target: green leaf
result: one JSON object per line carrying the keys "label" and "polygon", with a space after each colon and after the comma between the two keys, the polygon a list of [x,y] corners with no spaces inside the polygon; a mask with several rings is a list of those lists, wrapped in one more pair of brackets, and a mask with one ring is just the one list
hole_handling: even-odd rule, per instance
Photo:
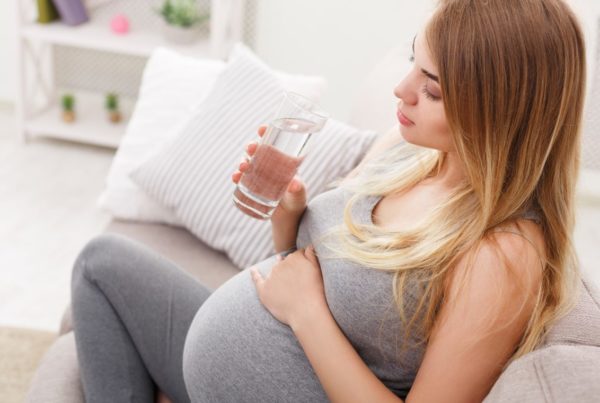
{"label": "green leaf", "polygon": [[61,99],[61,102],[64,110],[70,111],[73,110],[74,105],[75,103],[75,99],[73,95],[71,94],[64,94]]}
{"label": "green leaf", "polygon": [[162,15],[166,22],[171,25],[187,28],[205,21],[210,18],[210,12],[201,13],[197,5],[196,0],[165,0],[161,8],[156,11]]}

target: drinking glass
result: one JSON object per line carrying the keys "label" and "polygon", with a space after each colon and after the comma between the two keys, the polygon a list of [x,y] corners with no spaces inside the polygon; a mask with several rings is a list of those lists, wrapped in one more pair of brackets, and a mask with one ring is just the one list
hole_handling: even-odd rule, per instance
{"label": "drinking glass", "polygon": [[269,124],[257,147],[256,151],[249,161],[249,168],[242,175],[233,194],[233,200],[236,206],[247,215],[261,220],[270,219],[289,185],[306,155],[307,145],[312,135],[322,129],[326,122],[328,117],[315,103],[301,95],[293,92],[285,92],[283,99],[274,117]]}

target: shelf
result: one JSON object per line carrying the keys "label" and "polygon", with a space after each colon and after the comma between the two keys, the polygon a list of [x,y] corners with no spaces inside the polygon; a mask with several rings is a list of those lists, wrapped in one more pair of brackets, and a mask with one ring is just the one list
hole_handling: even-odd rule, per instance
{"label": "shelf", "polygon": [[116,124],[109,122],[104,106],[104,99],[103,94],[85,93],[73,91],[76,99],[76,120],[72,123],[67,123],[62,120],[62,111],[60,105],[55,104],[25,122],[25,131],[32,136],[40,136],[80,142],[117,149],[125,131],[135,100],[120,97],[120,108],[123,114],[123,120]]}
{"label": "shelf", "polygon": [[[113,148],[118,147],[125,131],[135,100],[130,100],[131,109],[127,109],[124,93],[135,97],[145,62],[157,48],[164,47],[188,56],[207,59],[223,59],[233,44],[242,40],[244,35],[254,36],[253,31],[248,31],[254,26],[246,22],[247,8],[244,0],[223,1],[219,0],[202,0],[210,5],[210,18],[202,28],[197,41],[189,45],[177,45],[167,40],[164,35],[161,17],[157,14],[148,0],[107,1],[105,5],[88,9],[90,20],[78,26],[70,26],[59,20],[48,23],[38,23],[34,21],[37,15],[37,3],[31,0],[17,0],[17,51],[18,75],[16,107],[20,135],[25,139],[39,136],[55,138]],[[104,96],[101,92],[105,89],[119,93],[124,121],[114,125],[108,121],[104,107]],[[58,97],[50,94],[60,94],[64,88],[70,88],[76,97],[76,121],[68,124],[62,120],[62,109]],[[131,31],[122,35],[112,32],[109,22],[118,14],[130,15]],[[84,93],[83,89],[94,91],[99,93]]]}
{"label": "shelf", "polygon": [[210,42],[208,38],[200,38],[197,43],[190,45],[175,45],[167,41],[160,32],[137,30],[133,29],[128,33],[124,35],[113,34],[108,25],[99,24],[92,21],[76,26],[69,26],[61,22],[54,22],[47,24],[31,23],[24,25],[21,29],[21,35],[25,38],[60,45],[145,57],[149,57],[155,48],[161,46],[170,48],[184,54],[210,57]]}

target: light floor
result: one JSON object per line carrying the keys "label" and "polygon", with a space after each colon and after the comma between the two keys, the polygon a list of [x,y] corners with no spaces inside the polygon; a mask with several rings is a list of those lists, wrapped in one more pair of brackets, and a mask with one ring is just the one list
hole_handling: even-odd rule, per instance
{"label": "light floor", "polygon": [[[73,262],[79,251],[90,238],[101,232],[110,219],[109,215],[96,207],[96,201],[102,189],[114,152],[106,149],[50,140],[36,139],[25,145],[17,136],[13,110],[9,105],[0,105],[0,325],[35,328],[55,331],[70,297],[70,273]],[[579,256],[585,270],[589,270],[600,287],[600,200],[589,199],[578,202],[578,222],[575,238]]]}
{"label": "light floor", "polygon": [[109,215],[98,209],[95,205],[114,154],[111,150],[52,140],[36,139],[25,145],[17,135],[13,109],[4,105],[0,107],[0,326],[5,325],[53,330],[57,330],[61,316],[70,298],[70,270],[77,253],[89,239],[100,232],[110,219]]}

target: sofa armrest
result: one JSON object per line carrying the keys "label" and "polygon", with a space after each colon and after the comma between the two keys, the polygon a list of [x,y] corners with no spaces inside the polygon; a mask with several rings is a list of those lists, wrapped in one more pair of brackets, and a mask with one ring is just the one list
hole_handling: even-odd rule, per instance
{"label": "sofa armrest", "polygon": [[80,381],[79,370],[76,351],[75,341],[73,331],[59,337],[45,354],[31,382],[25,401],[27,403],[83,403],[84,399],[83,390]]}
{"label": "sofa armrest", "polygon": [[600,368],[600,348],[594,346],[558,344],[544,347],[530,353],[513,362],[502,374],[484,401],[484,403],[501,403],[540,402],[556,403],[560,402],[595,403],[600,395],[600,382],[598,382],[598,368]]}
{"label": "sofa armrest", "polygon": [[69,304],[66,308],[61,319],[61,321],[59,331],[59,336],[65,335],[73,330],[72,318],[71,305]]}

